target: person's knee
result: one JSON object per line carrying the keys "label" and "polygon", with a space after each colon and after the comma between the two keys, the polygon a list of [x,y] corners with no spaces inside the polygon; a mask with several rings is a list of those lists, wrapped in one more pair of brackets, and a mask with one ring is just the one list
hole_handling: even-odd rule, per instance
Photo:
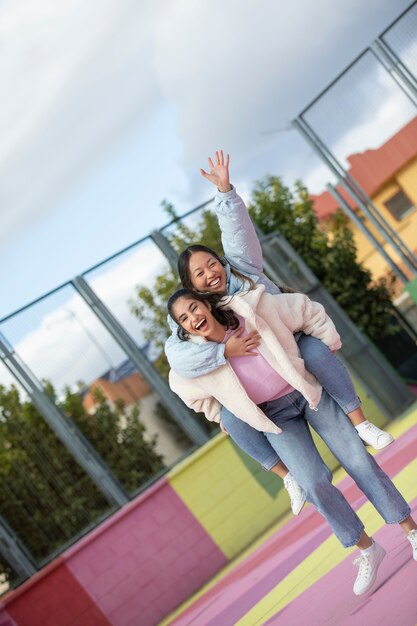
{"label": "person's knee", "polygon": [[319,474],[307,473],[300,482],[307,495],[308,500],[315,502],[322,500],[324,496],[328,493],[331,488],[332,474],[327,466],[323,466]]}
{"label": "person's knee", "polygon": [[306,491],[307,500],[316,506],[320,510],[326,509],[333,504],[334,500],[334,495],[335,488],[330,481],[325,478],[322,478],[311,483]]}
{"label": "person's knee", "polygon": [[344,460],[343,465],[348,473],[353,476],[366,476],[373,475],[377,469],[378,465],[372,456],[367,451],[363,443],[361,441],[359,446],[357,447],[355,451]]}

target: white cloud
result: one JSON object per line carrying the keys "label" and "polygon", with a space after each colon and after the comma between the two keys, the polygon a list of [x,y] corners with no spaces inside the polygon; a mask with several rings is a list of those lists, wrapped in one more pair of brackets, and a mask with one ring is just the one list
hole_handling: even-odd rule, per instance
{"label": "white cloud", "polygon": [[[268,139],[261,135],[262,131],[284,126],[364,48],[402,8],[387,2],[361,2],[357,0],[336,3],[324,0],[308,3],[302,0],[278,3],[271,0],[254,3],[235,0],[224,3],[181,1],[171,4],[163,19],[158,22],[156,64],[162,92],[175,103],[178,113],[178,130],[184,145],[184,163],[186,168],[203,161],[207,153],[221,146],[232,152],[234,170],[238,176],[249,173],[246,168],[249,156],[258,150],[264,171],[270,171],[270,143],[277,137]],[[285,170],[285,158],[280,163]]]}
{"label": "white cloud", "polygon": [[[349,163],[347,159],[350,155],[360,153],[370,149],[377,149],[411,120],[416,114],[415,108],[404,94],[399,93],[392,80],[378,65],[373,76],[366,74],[362,87],[368,87],[367,91],[357,84],[353,91],[366,94],[367,99],[366,104],[362,109],[350,105],[348,87],[343,109],[341,102],[327,102],[328,106],[323,106],[320,114],[309,121],[345,168],[349,170]],[[318,161],[318,157],[314,157],[309,166],[307,156],[302,161],[303,167],[307,173],[304,180],[311,193],[318,194],[324,191],[327,182],[335,182],[336,178],[330,172],[328,168]],[[332,111],[333,106],[334,122],[333,127],[326,127],[323,121],[331,115]],[[338,113],[342,107],[342,114]],[[373,89],[368,89],[371,84]],[[320,127],[320,116],[322,123]]]}
{"label": "white cloud", "polygon": [[0,238],[6,239],[55,207],[73,186],[79,184],[102,159],[110,148],[114,149],[133,126],[146,128],[147,121],[161,101],[152,66],[152,36],[156,5],[149,1],[138,4],[130,0],[89,0],[57,3],[52,0],[44,0],[34,3],[29,0],[1,4],[0,15],[2,46],[0,70],[3,97],[0,106],[0,131],[2,138],[0,150],[1,198],[4,209],[0,215]]}
{"label": "white cloud", "polygon": [[[232,153],[234,178],[247,186],[248,181],[268,171],[289,176],[298,155],[289,142],[276,135],[266,136],[261,132],[284,126],[410,2],[382,0],[341,0],[291,1],[210,0],[82,0],[59,2],[52,0],[7,0],[0,4],[0,78],[3,96],[0,102],[0,202],[0,243],[5,244],[59,207],[60,203],[132,135],[145,131],[152,116],[169,102],[177,114],[177,131],[183,147],[181,167],[192,183],[181,185],[185,204],[203,199],[211,193],[196,173],[196,167],[204,164],[207,154],[221,145]],[[310,159],[299,158],[299,176],[303,176],[302,168]]]}
{"label": "white cloud", "polygon": [[[85,303],[78,295],[74,295],[64,303],[44,314],[35,327],[30,327],[31,311],[27,311],[20,323],[31,328],[13,348],[35,374],[38,379],[49,379],[59,392],[67,385],[73,386],[80,380],[88,382],[94,379],[112,366],[116,366],[127,357]],[[147,244],[136,249],[101,271],[97,276],[88,277],[88,281],[101,299],[136,341],[140,346],[143,342],[141,327],[138,321],[130,312],[128,302],[134,295],[136,286],[140,284],[152,285],[155,277],[167,264],[158,249],[153,245]],[[0,368],[0,383],[10,385],[10,376],[5,369]],[[7,325],[4,331],[7,337]]]}

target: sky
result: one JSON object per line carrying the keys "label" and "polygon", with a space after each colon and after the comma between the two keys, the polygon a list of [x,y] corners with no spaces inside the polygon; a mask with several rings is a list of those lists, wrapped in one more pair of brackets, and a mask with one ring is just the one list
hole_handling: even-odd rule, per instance
{"label": "sky", "polygon": [[[247,200],[254,181],[269,173],[281,175],[288,184],[301,177],[315,194],[332,178],[294,130],[287,130],[292,119],[400,13],[410,4],[409,0],[314,0],[259,0],[199,0],[65,0],[1,0],[0,5],[0,83],[3,87],[0,102],[0,318],[5,316],[160,227],[168,220],[160,202],[168,198],[181,214],[211,197],[215,189],[198,175],[208,156],[220,147],[231,153],[231,179]],[[388,98],[391,88],[382,75],[379,90],[367,95],[369,106],[378,108],[372,119],[362,120],[364,95],[360,83],[342,115],[329,124],[329,111],[336,108],[340,116],[346,92],[334,95],[334,100],[311,114],[341,159],[352,151],[378,145],[412,115],[407,98]],[[137,276],[128,259],[129,290],[146,275],[148,281],[162,265],[158,253],[145,246],[139,251]],[[46,324],[41,308],[17,328],[8,331],[17,342],[37,323]],[[74,315],[68,314],[65,322],[74,328]],[[378,74],[378,67],[369,67],[368,72]]]}

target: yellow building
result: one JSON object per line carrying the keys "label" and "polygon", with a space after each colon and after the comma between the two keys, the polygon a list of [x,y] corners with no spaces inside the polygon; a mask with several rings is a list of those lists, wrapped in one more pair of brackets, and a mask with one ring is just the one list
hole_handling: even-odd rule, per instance
{"label": "yellow building", "polygon": [[[349,173],[373,201],[380,213],[413,252],[417,251],[417,116],[379,148],[348,156]],[[385,260],[362,231],[352,223],[352,227],[358,251],[358,259],[368,269],[376,279],[390,273],[390,268]],[[327,191],[317,196],[312,196],[315,210],[319,220],[329,220],[337,207],[337,203]],[[411,277],[398,256],[384,241],[382,237],[368,219],[361,215],[362,221],[405,273]],[[346,194],[342,188],[338,187],[338,191],[352,208],[357,209],[354,203]]]}

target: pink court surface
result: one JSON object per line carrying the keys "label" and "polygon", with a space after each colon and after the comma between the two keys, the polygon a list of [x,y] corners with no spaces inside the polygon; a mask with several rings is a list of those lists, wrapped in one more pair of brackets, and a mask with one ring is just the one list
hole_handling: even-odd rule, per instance
{"label": "pink court surface", "polygon": [[[417,626],[417,562],[412,559],[411,547],[398,525],[387,525],[343,470],[334,472],[334,481],[362,519],[368,532],[385,548],[387,555],[379,570],[376,584],[368,594],[357,598],[351,590],[358,569],[351,563],[359,551],[344,549],[332,534],[327,524],[312,506],[306,506],[298,517],[288,516],[283,519],[241,556],[223,570],[220,574],[161,623],[161,626],[259,626],[320,626]],[[378,461],[411,505],[413,516],[417,517],[417,405],[415,404],[406,414],[389,425],[388,429],[397,440],[391,445],[377,454]]]}

